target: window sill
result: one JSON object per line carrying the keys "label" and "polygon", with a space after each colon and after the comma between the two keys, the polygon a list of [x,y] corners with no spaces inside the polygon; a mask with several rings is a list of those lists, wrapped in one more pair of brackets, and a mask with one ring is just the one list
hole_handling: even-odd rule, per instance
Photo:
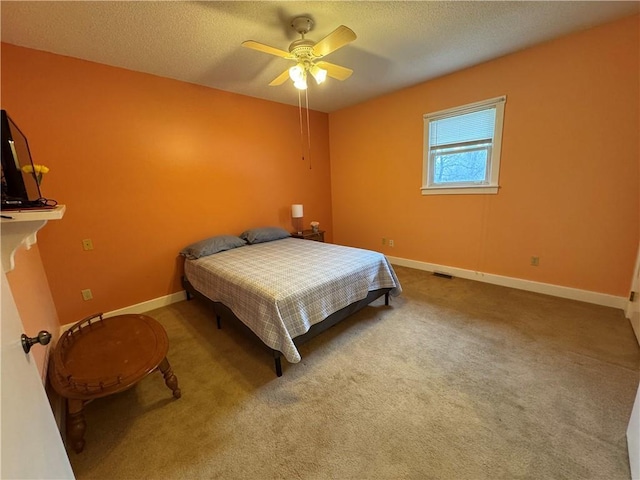
{"label": "window sill", "polygon": [[433,195],[456,194],[497,194],[500,186],[491,185],[481,186],[475,185],[473,186],[439,187],[421,187],[422,195]]}

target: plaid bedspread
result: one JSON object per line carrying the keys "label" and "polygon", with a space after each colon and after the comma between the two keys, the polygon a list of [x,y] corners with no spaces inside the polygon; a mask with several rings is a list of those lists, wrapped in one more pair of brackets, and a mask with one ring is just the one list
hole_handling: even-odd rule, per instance
{"label": "plaid bedspread", "polygon": [[383,254],[367,250],[293,238],[280,240],[241,247],[197,259],[185,261],[185,275],[194,288],[213,301],[222,302],[268,346],[281,352],[290,363],[298,363],[301,357],[292,339],[307,332],[311,326],[344,307],[367,296],[368,291],[384,288],[392,288],[391,295],[400,295],[401,286],[393,269]]}

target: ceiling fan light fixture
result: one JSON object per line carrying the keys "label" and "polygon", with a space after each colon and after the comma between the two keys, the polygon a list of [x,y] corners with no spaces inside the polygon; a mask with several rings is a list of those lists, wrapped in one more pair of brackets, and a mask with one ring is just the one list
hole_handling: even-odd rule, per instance
{"label": "ceiling fan light fixture", "polygon": [[324,69],[317,66],[318,65],[313,65],[310,69],[310,71],[315,80],[318,85],[323,83],[326,79],[327,75],[327,70]]}
{"label": "ceiling fan light fixture", "polygon": [[307,90],[306,72],[306,68],[303,63],[299,63],[289,69],[289,75],[291,79],[294,83],[295,88],[302,90]]}
{"label": "ceiling fan light fixture", "polygon": [[289,75],[291,79],[295,82],[300,81],[305,75],[305,69],[303,64],[302,63],[298,63],[298,64],[294,66],[289,69]]}
{"label": "ceiling fan light fixture", "polygon": [[306,76],[298,80],[294,81],[294,87],[300,90],[305,90],[307,89],[307,85]]}

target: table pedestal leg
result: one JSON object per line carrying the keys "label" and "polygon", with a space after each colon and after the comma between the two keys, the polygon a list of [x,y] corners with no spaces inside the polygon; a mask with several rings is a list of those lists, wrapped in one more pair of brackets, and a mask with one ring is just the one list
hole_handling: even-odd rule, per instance
{"label": "table pedestal leg", "polygon": [[160,362],[159,368],[163,375],[165,380],[165,383],[170,390],[171,388],[173,395],[176,399],[181,397],[181,391],[178,387],[178,382],[177,378],[174,374],[168,361],[166,357]]}
{"label": "table pedestal leg", "polygon": [[83,401],[76,399],[68,399],[67,435],[68,441],[76,453],[81,453],[85,445],[84,436],[86,429],[86,423],[83,411]]}

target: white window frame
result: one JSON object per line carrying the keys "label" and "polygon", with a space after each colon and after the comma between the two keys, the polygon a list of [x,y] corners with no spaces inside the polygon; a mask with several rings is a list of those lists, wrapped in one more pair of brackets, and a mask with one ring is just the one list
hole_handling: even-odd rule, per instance
{"label": "white window frame", "polygon": [[[423,149],[423,168],[422,195],[445,194],[497,194],[499,189],[499,175],[503,124],[504,108],[506,101],[506,96],[502,96],[462,106],[423,115],[424,126]],[[434,184],[433,177],[433,156],[431,151],[429,127],[433,121],[488,109],[495,108],[495,121],[492,145],[488,149],[489,155],[487,159],[487,182],[465,182],[441,184]]]}

